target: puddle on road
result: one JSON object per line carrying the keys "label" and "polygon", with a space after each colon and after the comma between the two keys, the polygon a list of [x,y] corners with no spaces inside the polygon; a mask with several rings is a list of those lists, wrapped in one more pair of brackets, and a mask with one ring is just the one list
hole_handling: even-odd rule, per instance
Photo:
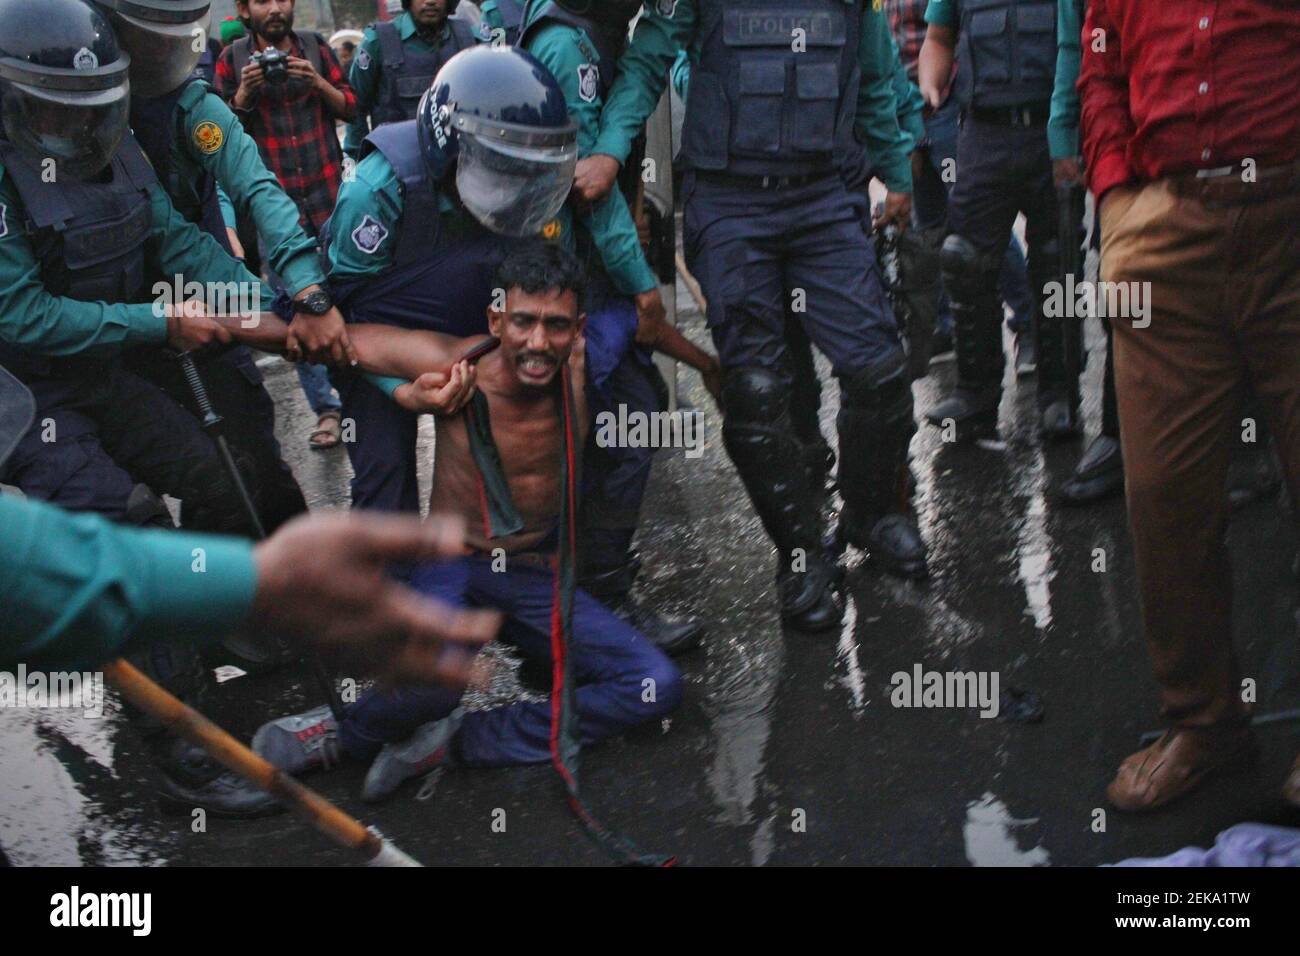
{"label": "puddle on road", "polygon": [[130,822],[132,811],[100,802],[98,792],[115,793],[122,784],[114,771],[114,719],[86,719],[75,711],[8,711],[0,722],[0,767],[4,768],[5,787],[0,788],[0,845],[15,865],[160,865],[158,835]]}
{"label": "puddle on road", "polygon": [[1038,843],[1024,850],[1021,844],[1031,837],[1025,831],[1039,824],[1038,818],[1018,819],[1012,816],[1005,804],[990,792],[986,792],[980,800],[968,802],[963,834],[966,858],[976,867],[1026,867],[1051,865],[1048,851]]}

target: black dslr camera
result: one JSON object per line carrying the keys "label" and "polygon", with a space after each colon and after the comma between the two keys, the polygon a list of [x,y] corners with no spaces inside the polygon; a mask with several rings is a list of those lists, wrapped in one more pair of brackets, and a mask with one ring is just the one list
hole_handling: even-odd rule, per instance
{"label": "black dslr camera", "polygon": [[252,55],[251,60],[261,66],[266,82],[272,85],[279,85],[288,81],[288,55],[273,47],[269,47]]}

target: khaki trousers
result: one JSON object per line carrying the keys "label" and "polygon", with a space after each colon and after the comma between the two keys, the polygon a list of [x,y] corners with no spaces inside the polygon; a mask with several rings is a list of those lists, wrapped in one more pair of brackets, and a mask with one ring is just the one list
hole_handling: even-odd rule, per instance
{"label": "khaki trousers", "polygon": [[1115,369],[1128,502],[1145,632],[1166,718],[1176,726],[1230,725],[1248,718],[1231,637],[1232,581],[1225,541],[1227,518],[1225,487],[1231,442],[1243,440],[1242,400],[1247,384],[1255,391],[1274,431],[1292,500],[1300,504],[1300,164],[1279,172],[1264,169],[1256,182],[1168,178],[1112,190],[1101,208],[1102,280],[1108,283],[1149,283],[1149,318],[1113,315]]}

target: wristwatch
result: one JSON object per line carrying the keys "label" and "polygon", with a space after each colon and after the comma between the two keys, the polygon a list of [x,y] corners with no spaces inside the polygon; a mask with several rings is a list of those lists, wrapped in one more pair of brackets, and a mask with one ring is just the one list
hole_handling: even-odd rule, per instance
{"label": "wristwatch", "polygon": [[317,289],[301,299],[297,299],[293,301],[294,312],[317,316],[321,316],[330,311],[334,304],[331,295],[326,291]]}

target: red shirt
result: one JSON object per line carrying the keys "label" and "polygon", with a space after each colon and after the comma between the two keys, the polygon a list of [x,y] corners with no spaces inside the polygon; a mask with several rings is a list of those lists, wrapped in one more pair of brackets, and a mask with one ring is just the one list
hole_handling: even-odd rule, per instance
{"label": "red shirt", "polygon": [[[1241,165],[1248,158],[1260,168],[1287,163],[1300,156],[1300,0],[1089,0],[1082,36],[1083,57],[1078,87],[1081,95],[1083,146],[1090,188],[1098,198],[1113,186],[1186,171]],[[1095,49],[1104,41],[1104,53]]]}
{"label": "red shirt", "polygon": [[[248,111],[235,111],[248,133],[257,143],[264,162],[299,208],[300,223],[309,235],[316,236],[332,212],[342,177],[342,154],[334,120],[320,93],[293,79],[284,85],[265,84]],[[234,45],[252,41],[239,39],[224,50],[214,69],[217,92],[231,104],[241,81],[234,68]],[[320,42],[321,73],[331,86],[343,92],[349,106],[355,109],[355,97],[331,48]],[[295,56],[306,58],[296,36],[289,38]]]}

